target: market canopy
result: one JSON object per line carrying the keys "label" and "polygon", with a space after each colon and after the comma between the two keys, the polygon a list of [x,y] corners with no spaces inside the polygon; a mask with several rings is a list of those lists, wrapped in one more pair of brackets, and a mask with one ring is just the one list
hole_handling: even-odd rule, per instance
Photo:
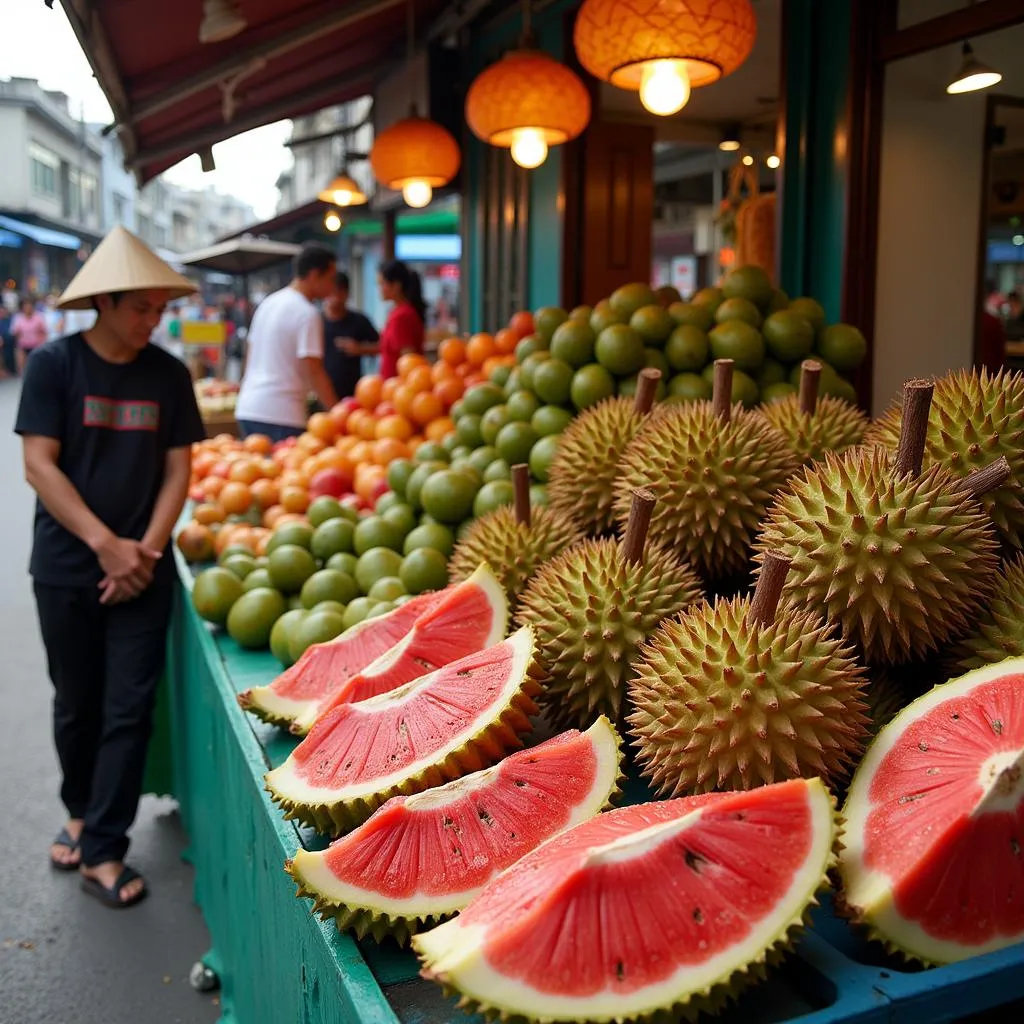
{"label": "market canopy", "polygon": [[[321,0],[299,4],[292,0],[248,0],[240,6],[247,28],[223,42],[200,43],[199,34],[204,15],[204,0],[179,0],[175,3],[126,3],[122,0],[60,0],[112,108],[127,162],[145,182],[189,155],[242,132],[283,119],[297,117],[371,93],[375,82],[405,53],[408,0]],[[480,9],[481,3],[460,4],[454,0],[415,0],[416,22],[430,39],[455,31],[467,19],[463,8]]]}
{"label": "market canopy", "polygon": [[78,250],[82,244],[80,239],[74,235],[21,221],[7,216],[0,216],[0,228],[26,238],[40,245],[71,250]]}
{"label": "market canopy", "polygon": [[179,257],[177,261],[183,265],[223,273],[241,275],[258,272],[292,259],[300,252],[301,247],[294,244],[258,238],[240,237],[216,244]]}

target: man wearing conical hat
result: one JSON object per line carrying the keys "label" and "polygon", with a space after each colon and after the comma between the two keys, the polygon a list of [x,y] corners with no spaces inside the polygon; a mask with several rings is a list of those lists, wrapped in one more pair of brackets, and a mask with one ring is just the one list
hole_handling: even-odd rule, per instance
{"label": "man wearing conical hat", "polygon": [[144,879],[124,863],[141,789],[155,693],[162,670],[173,592],[173,565],[168,542],[188,492],[191,444],[205,435],[186,366],[149,341],[167,303],[197,290],[130,233],[118,226],[101,243],[60,298],[61,309],[96,309],[94,327],[41,345],[28,360],[15,429],[22,436],[26,477],[38,496],[30,570],[54,695],[54,737],[62,774],[61,796],[70,817],[49,851],[54,869],[81,871],[83,888],[111,907],[137,903],[146,893]]}

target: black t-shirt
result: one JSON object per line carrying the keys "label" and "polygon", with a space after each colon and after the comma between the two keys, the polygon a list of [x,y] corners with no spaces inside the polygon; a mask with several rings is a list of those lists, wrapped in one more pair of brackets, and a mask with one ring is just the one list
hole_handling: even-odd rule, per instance
{"label": "black t-shirt", "polygon": [[[151,343],[131,363],[115,364],[103,359],[91,349],[80,333],[46,343],[31,355],[26,368],[15,429],[18,434],[47,436],[61,442],[59,465],[92,512],[119,537],[141,540],[147,529],[164,476],[165,456],[170,449],[185,447],[206,436],[188,371],[183,362]],[[82,588],[97,585],[104,575],[96,557],[86,544],[60,525],[37,500],[30,572],[39,584]],[[166,583],[174,576],[170,546],[156,566],[155,580]]]}
{"label": "black t-shirt", "polygon": [[324,315],[324,351],[323,362],[325,369],[333,384],[339,398],[352,396],[361,374],[361,357],[348,355],[340,350],[336,343],[338,339],[347,338],[363,343],[370,343],[379,341],[379,334],[367,317],[349,309],[344,316],[334,321]]}

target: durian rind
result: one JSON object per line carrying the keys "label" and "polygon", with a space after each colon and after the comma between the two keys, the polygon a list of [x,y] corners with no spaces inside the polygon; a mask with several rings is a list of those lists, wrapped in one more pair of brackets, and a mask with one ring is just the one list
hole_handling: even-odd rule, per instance
{"label": "durian rind", "polygon": [[805,464],[818,460],[828,451],[842,452],[851,447],[861,444],[870,421],[862,411],[844,399],[831,396],[819,396],[814,414],[808,415],[801,411],[798,395],[791,395],[783,399],[761,406],[757,410],[769,426],[783,434],[799,459]]}
{"label": "durian rind", "polygon": [[976,620],[970,633],[959,642],[950,653],[954,665],[951,675],[958,676],[974,669],[1010,658],[1024,656],[1024,556],[1020,556],[1003,569],[980,617]]}

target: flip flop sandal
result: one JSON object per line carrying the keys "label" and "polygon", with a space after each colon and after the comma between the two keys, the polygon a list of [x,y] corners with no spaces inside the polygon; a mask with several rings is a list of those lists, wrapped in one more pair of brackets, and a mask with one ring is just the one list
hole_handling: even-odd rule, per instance
{"label": "flip flop sandal", "polygon": [[[71,837],[66,828],[62,828],[59,834],[53,841],[52,845],[56,845],[64,847],[73,852],[79,851],[79,843]],[[69,863],[62,862],[55,858],[51,855],[50,862],[53,869],[65,872],[78,871],[80,867],[80,861],[68,862]]]}
{"label": "flip flop sandal", "polygon": [[121,900],[120,891],[129,883],[143,877],[131,867],[125,866],[114,884],[109,888],[104,886],[96,879],[86,876],[82,877],[82,887],[85,892],[95,897],[106,906],[112,909],[122,909],[135,905],[147,896],[148,890],[145,886],[134,896],[127,900]]}

